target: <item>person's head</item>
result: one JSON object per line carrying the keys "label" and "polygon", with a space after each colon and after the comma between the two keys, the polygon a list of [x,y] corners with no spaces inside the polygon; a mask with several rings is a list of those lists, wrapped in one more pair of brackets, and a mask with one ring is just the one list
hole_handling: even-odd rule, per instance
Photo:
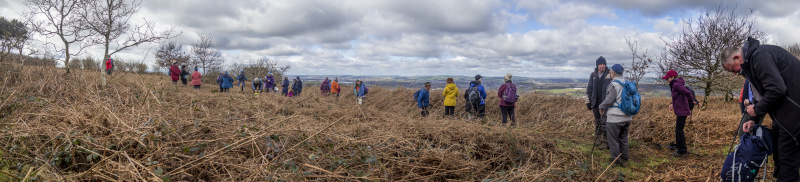
{"label": "person's head", "polygon": [[612,72],[611,73],[611,77],[612,79],[617,77],[618,76],[622,76],[624,72],[624,70],[623,66],[619,64],[616,64],[611,67]]}
{"label": "person's head", "polygon": [[172,60],[171,64],[174,65],[176,65],[177,61],[176,60]]}
{"label": "person's head", "polygon": [[224,74],[227,75],[228,75],[228,71],[224,71]]}
{"label": "person's head", "polygon": [[666,75],[661,78],[664,79],[668,81],[669,82],[670,82],[676,78],[678,77],[678,76],[677,72],[673,70],[669,70],[666,74]]}
{"label": "person's head", "polygon": [[477,74],[474,78],[476,79],[474,80],[480,82],[482,80],[482,76],[478,74],[478,76]]}
{"label": "person's head", "polygon": [[424,85],[424,87],[426,90],[430,90],[431,86],[431,83],[430,82],[426,82]]}
{"label": "person's head", "polygon": [[504,82],[508,82],[512,80],[512,75],[511,73],[507,73],[504,77]]}
{"label": "person's head", "polygon": [[333,80],[338,81],[338,77],[337,77]]}
{"label": "person's head", "polygon": [[329,80],[329,78],[327,77],[325,77],[325,80]]}
{"label": "person's head", "polygon": [[451,84],[449,83],[454,83],[454,82],[453,78],[447,78],[446,83]]}
{"label": "person's head", "polygon": [[182,69],[186,69],[187,66],[186,65],[182,65],[181,67]]}
{"label": "person's head", "polygon": [[606,67],[607,63],[605,58],[601,56],[596,60],[596,66],[599,72],[600,70],[601,72],[606,70]]}
{"label": "person's head", "polygon": [[721,51],[719,59],[723,60],[722,64],[724,69],[729,72],[736,74],[738,74],[741,70],[741,66],[744,62],[744,60],[741,48],[733,46],[725,48]]}
{"label": "person's head", "polygon": [[299,75],[298,77],[297,75],[296,80],[300,80]]}
{"label": "person's head", "polygon": [[273,75],[271,71],[270,72],[269,70],[268,75]]}
{"label": "person's head", "polygon": [[244,70],[242,70],[241,69],[240,74],[245,74]]}
{"label": "person's head", "polygon": [[284,77],[284,80],[288,80],[288,77]]}
{"label": "person's head", "polygon": [[194,71],[198,71],[198,68],[196,67],[194,67]]}

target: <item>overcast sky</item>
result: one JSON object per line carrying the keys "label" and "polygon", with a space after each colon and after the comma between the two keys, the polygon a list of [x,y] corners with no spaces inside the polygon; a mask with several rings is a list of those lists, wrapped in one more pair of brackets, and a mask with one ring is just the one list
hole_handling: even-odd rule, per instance
{"label": "overcast sky", "polygon": [[[604,56],[610,64],[630,62],[630,53],[624,40],[625,36],[637,36],[642,49],[648,49],[652,52],[665,49],[661,37],[677,36],[681,31],[680,18],[695,16],[707,7],[716,7],[722,1],[726,7],[738,7],[738,11],[744,14],[752,9],[760,29],[768,35],[763,41],[780,45],[800,42],[800,0],[751,1],[689,0],[529,0],[258,0],[144,0],[141,9],[134,19],[144,19],[155,22],[159,28],[173,27],[183,33],[174,40],[187,46],[199,38],[198,34],[202,32],[214,35],[216,47],[222,51],[227,63],[239,62],[244,63],[263,57],[280,60],[280,65],[291,65],[288,75],[472,75],[501,76],[507,73],[529,77],[585,77],[592,71],[597,57]],[[157,44],[142,46],[114,55],[124,60],[142,60],[153,65]],[[26,10],[22,0],[0,0],[0,16],[18,19],[20,13]],[[86,51],[85,56],[102,57],[102,50],[98,47]]]}

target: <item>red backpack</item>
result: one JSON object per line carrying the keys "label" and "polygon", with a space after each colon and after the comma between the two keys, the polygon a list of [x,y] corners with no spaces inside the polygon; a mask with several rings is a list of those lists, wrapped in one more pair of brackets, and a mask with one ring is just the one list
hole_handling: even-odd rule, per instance
{"label": "red backpack", "polygon": [[509,103],[513,103],[517,101],[516,87],[514,84],[508,83],[505,85],[507,86],[503,94],[503,101]]}

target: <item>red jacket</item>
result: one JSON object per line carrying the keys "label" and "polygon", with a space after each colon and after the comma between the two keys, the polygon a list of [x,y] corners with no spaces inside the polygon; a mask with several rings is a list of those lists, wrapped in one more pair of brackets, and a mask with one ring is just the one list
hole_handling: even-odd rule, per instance
{"label": "red jacket", "polygon": [[108,70],[113,68],[113,64],[110,59],[106,59],[108,60],[105,62],[106,69]]}
{"label": "red jacket", "polygon": [[181,71],[178,67],[179,66],[172,64],[170,70],[171,81],[178,81],[180,79],[180,75]]}
{"label": "red jacket", "polygon": [[512,107],[516,105],[516,103],[515,102],[511,103],[505,102],[503,99],[503,94],[504,94],[506,89],[508,89],[508,85],[510,85],[515,88],[517,87],[515,85],[511,83],[506,83],[508,84],[502,84],[497,93],[499,98],[499,105],[502,106],[510,106]]}

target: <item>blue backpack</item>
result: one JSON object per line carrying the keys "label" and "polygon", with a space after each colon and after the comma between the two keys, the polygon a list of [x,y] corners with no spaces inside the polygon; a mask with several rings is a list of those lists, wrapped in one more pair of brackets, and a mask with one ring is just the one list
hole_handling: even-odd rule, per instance
{"label": "blue backpack", "polygon": [[741,136],[740,144],[735,147],[735,150],[728,155],[722,167],[720,175],[721,179],[726,182],[741,181],[755,181],[758,175],[760,167],[765,165],[767,157],[772,153],[772,147],[773,145],[771,131],[762,125],[755,125],[752,130],[754,134],[746,133]]}
{"label": "blue backpack", "polygon": [[623,86],[620,102],[615,104],[618,105],[612,107],[617,107],[622,110],[622,112],[626,114],[631,116],[636,115],[640,111],[641,103],[641,98],[636,86],[635,82],[627,81],[626,80],[624,84],[620,81],[616,80],[614,82],[618,83]]}

